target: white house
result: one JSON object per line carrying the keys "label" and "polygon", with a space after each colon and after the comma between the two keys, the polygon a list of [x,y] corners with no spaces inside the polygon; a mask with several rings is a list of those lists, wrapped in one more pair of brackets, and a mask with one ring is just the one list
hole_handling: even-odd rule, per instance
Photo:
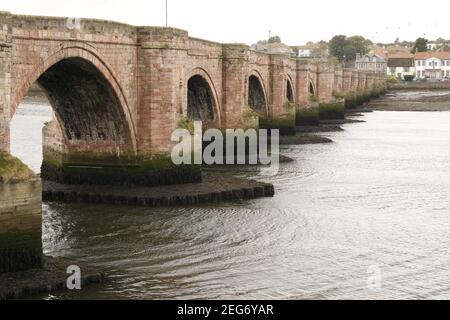
{"label": "white house", "polygon": [[435,42],[428,42],[427,44],[427,48],[429,51],[433,51],[437,49],[438,48],[438,44]]}
{"label": "white house", "polygon": [[314,50],[313,46],[309,46],[307,45],[305,46],[299,46],[298,49],[298,56],[300,57],[307,58],[312,57],[313,51]]}
{"label": "white house", "polygon": [[405,79],[405,76],[409,76],[413,77],[415,74],[415,68],[414,55],[409,53],[403,52],[398,52],[396,53],[388,54],[387,61],[388,66],[387,71],[387,76],[394,76],[400,79]]}
{"label": "white house", "polygon": [[416,78],[419,79],[431,79],[437,80],[445,78],[450,79],[450,52],[418,52],[415,56]]}

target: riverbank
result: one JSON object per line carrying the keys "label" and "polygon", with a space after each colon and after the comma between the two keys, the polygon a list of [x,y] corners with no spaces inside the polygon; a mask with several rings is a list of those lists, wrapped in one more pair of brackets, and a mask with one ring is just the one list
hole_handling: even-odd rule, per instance
{"label": "riverbank", "polygon": [[391,90],[409,90],[413,91],[420,90],[450,90],[450,82],[430,81],[412,81],[410,82],[405,81],[395,84],[391,84],[388,89]]}
{"label": "riverbank", "polygon": [[[301,145],[314,144],[330,143],[334,142],[330,139],[322,136],[305,133],[298,133],[294,136],[281,136],[280,139],[280,145]],[[280,158],[280,162],[285,162],[281,160]],[[313,130],[312,127],[311,130]]]}
{"label": "riverbank", "polygon": [[92,284],[97,284],[104,281],[104,275],[100,272],[96,271],[91,268],[63,258],[44,257],[42,269],[33,269],[25,271],[12,273],[0,274],[0,300],[13,299],[17,299],[40,294],[47,294],[67,289],[66,283],[67,278],[71,275],[67,273],[67,268],[72,265],[76,265],[80,267],[81,273],[81,287]]}
{"label": "riverbank", "polygon": [[372,101],[368,104],[368,108],[377,111],[405,111],[428,112],[433,112],[450,111],[450,88],[447,90],[443,90],[439,91],[433,90],[405,91],[391,91],[386,95],[383,98]]}

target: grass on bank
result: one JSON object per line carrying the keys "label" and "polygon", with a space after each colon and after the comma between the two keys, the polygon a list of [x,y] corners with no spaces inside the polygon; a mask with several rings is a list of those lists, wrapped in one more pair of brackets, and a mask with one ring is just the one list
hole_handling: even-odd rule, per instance
{"label": "grass on bank", "polygon": [[11,155],[4,151],[0,151],[0,185],[14,183],[16,183],[27,180],[35,176],[35,174],[24,164],[17,158]]}

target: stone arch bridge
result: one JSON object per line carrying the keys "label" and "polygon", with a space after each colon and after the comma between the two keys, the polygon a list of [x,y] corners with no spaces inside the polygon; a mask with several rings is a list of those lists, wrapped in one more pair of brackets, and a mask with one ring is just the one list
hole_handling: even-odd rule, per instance
{"label": "stone arch bridge", "polygon": [[[57,18],[15,15],[0,11],[0,149],[8,154],[10,147],[10,122],[23,98],[33,83],[37,82],[46,93],[54,111],[55,119],[44,128],[44,160],[41,172],[44,178],[66,183],[90,183],[155,185],[198,181],[202,177],[198,168],[171,165],[169,157],[172,148],[171,133],[186,119],[202,119],[205,126],[219,128],[240,128],[247,125],[245,115],[249,107],[259,116],[259,127],[280,128],[284,134],[293,134],[296,125],[312,123],[320,117],[342,116],[345,96],[347,106],[352,107],[381,92],[385,85],[385,75],[334,67],[325,62],[304,60],[289,56],[252,51],[246,44],[223,44],[189,37],[186,31],[171,28],[141,27],[99,20]],[[39,264],[41,251],[40,229],[41,215],[39,181],[25,186],[1,186],[0,201],[0,272],[24,269]],[[19,243],[18,247],[11,246],[11,239]],[[12,232],[21,231],[19,237]]]}
{"label": "stone arch bridge", "polygon": [[[313,102],[321,104],[332,104],[336,102],[335,92],[351,97],[380,89],[384,86],[384,75],[334,67],[324,62],[314,62],[283,55],[257,52],[242,44],[223,44],[189,37],[186,31],[171,28],[153,27],[137,27],[119,23],[98,20],[57,18],[16,15],[4,12],[0,16],[0,149],[9,150],[9,127],[12,116],[31,85],[36,82],[44,89],[54,110],[56,120],[44,129],[44,164],[41,173],[49,178],[71,182],[90,180],[79,169],[84,165],[101,164],[125,166],[167,157],[172,147],[170,140],[172,132],[184,118],[201,119],[207,127],[236,128],[245,126],[244,111],[248,106],[259,114],[261,126],[278,128],[290,133],[295,126],[295,112],[300,123],[302,111],[315,106]],[[153,176],[151,181],[162,182]]]}

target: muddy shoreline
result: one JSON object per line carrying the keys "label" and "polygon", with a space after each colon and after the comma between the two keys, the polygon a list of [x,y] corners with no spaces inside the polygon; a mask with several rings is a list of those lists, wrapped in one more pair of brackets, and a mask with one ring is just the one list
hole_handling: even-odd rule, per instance
{"label": "muddy shoreline", "polygon": [[437,112],[450,111],[450,87],[449,89],[437,91],[429,90],[403,91],[391,91],[383,97],[369,103],[368,106],[371,110],[378,111],[402,111],[425,112]]}

